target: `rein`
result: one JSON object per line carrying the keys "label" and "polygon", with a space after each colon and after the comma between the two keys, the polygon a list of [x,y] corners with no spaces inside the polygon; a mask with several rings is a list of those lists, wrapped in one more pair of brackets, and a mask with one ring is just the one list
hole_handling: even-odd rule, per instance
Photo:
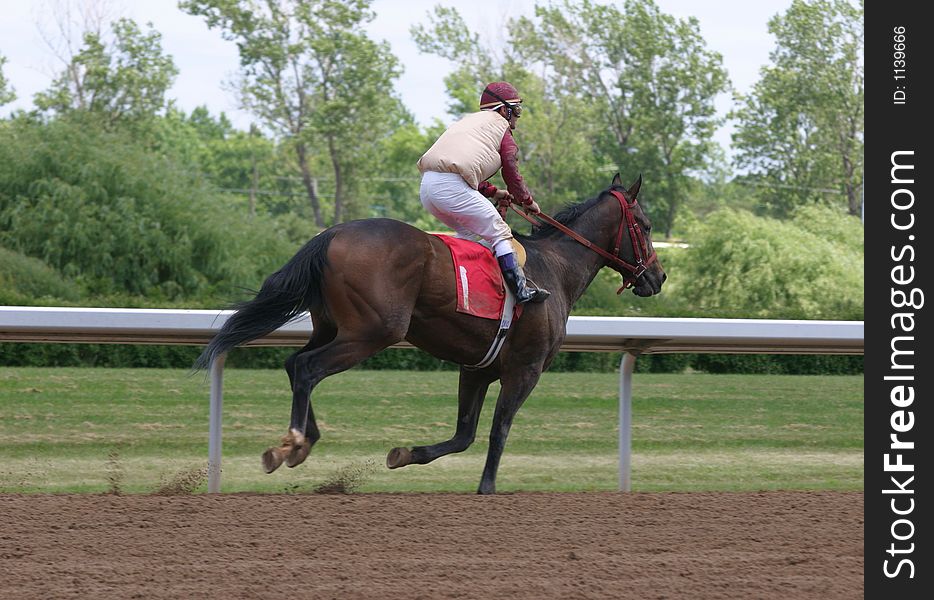
{"label": "rein", "polygon": [[[647,242],[641,226],[637,226],[636,220],[632,208],[636,203],[635,199],[631,204],[627,203],[623,194],[613,189],[608,192],[618,200],[622,213],[620,224],[612,253],[608,252],[543,212],[536,213],[535,218],[528,215],[512,206],[513,210],[535,226],[542,226],[536,219],[544,221],[609,261],[610,263],[631,273],[630,277],[623,276],[623,284],[617,291],[617,295],[635,285],[636,280],[645,272],[647,268],[657,260],[657,252],[649,252]],[[637,264],[633,265],[623,260],[618,256],[620,248],[624,226],[628,227],[631,243]]]}

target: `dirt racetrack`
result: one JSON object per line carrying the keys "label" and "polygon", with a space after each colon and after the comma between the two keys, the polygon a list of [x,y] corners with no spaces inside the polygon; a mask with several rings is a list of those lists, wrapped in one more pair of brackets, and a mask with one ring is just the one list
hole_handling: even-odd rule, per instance
{"label": "dirt racetrack", "polygon": [[815,492],[764,492],[760,493],[640,493],[508,494],[491,497],[445,494],[111,496],[105,495],[0,495],[0,598],[270,598],[274,599],[437,598],[668,598],[821,598],[861,598],[863,594],[863,493]]}

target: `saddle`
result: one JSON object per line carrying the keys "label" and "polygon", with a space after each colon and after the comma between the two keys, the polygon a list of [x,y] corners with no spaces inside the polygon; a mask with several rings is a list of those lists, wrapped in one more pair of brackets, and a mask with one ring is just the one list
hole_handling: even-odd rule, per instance
{"label": "saddle", "polygon": [[[479,243],[447,235],[435,234],[451,251],[454,268],[457,297],[456,311],[485,319],[502,320],[507,316],[503,314],[507,296],[500,268],[495,257],[489,248]],[[525,251],[517,241],[511,240],[516,251],[517,258],[521,266],[525,261]],[[519,317],[522,307],[518,305],[515,309],[515,318]]]}
{"label": "saddle", "polygon": [[[518,319],[522,312],[522,305],[516,305],[516,299],[503,283],[503,276],[495,257],[489,248],[481,244],[446,235],[437,235],[451,251],[451,258],[454,262],[454,284],[457,288],[457,311],[485,319],[499,319],[499,330],[494,337],[489,349],[481,361],[472,365],[463,365],[467,369],[482,369],[491,365],[499,354],[514,319]],[[519,243],[512,239],[518,261],[525,262],[525,251]]]}

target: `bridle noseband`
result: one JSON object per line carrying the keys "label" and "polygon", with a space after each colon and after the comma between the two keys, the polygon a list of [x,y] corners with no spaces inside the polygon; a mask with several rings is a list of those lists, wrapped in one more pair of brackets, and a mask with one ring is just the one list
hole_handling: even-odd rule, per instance
{"label": "bridle noseband", "polygon": [[[634,285],[636,280],[643,275],[648,267],[657,261],[657,254],[653,248],[650,253],[643,226],[638,226],[633,209],[637,206],[637,200],[633,199],[632,203],[627,203],[623,194],[615,189],[608,192],[618,200],[623,214],[617,234],[613,252],[614,263],[632,273],[631,279],[623,276],[623,286],[618,290],[618,294]],[[633,252],[636,264],[631,266],[619,257],[624,222],[628,228]]]}
{"label": "bridle noseband", "polygon": [[[544,213],[538,213],[534,216],[553,226],[581,244],[603,257],[613,265],[630,273],[629,277],[623,275],[623,285],[618,289],[617,294],[635,285],[636,282],[657,259],[657,253],[653,250],[649,250],[648,243],[642,226],[638,224],[633,210],[638,204],[636,198],[629,204],[621,192],[612,189],[607,192],[618,200],[622,212],[622,216],[616,236],[612,253],[601,248],[551,217]],[[628,228],[635,261],[634,265],[623,260],[619,255],[624,227]],[[515,211],[535,225],[540,226],[533,218],[513,207]]]}

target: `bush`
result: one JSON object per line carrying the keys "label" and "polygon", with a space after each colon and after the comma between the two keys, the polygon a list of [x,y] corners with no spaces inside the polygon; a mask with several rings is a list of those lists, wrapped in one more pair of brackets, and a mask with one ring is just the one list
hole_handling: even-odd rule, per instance
{"label": "bush", "polygon": [[[190,368],[201,351],[198,346],[0,343],[0,366],[147,368]],[[670,354],[644,354],[637,359],[634,371],[642,373],[680,373],[689,369],[712,373],[787,374],[859,374],[863,372],[863,356],[788,355]],[[356,368],[375,370],[435,371],[440,370],[458,370],[458,365],[437,359],[418,349],[390,349],[368,359]],[[622,353],[560,352],[548,370],[554,372],[614,372],[619,369]],[[298,348],[237,348],[229,354],[225,367],[251,369],[282,369],[286,358]]]}
{"label": "bush", "polygon": [[56,300],[75,301],[79,298],[79,290],[73,282],[64,278],[40,260],[0,247],[0,305],[31,305],[39,302]]}
{"label": "bush", "polygon": [[695,370],[713,373],[783,374],[822,375],[854,375],[863,373],[863,356],[807,355],[759,355],[699,354],[693,358],[692,363]]}
{"label": "bush", "polygon": [[691,234],[691,245],[680,258],[678,277],[672,276],[666,286],[703,316],[856,320],[863,320],[863,263],[862,226],[858,220],[832,207],[811,206],[800,209],[791,222],[754,216],[750,213],[725,209],[718,211],[696,225]]}
{"label": "bush", "polygon": [[258,287],[264,277],[280,267],[295,249],[271,221],[263,218],[246,219],[230,210],[228,201],[205,184],[191,167],[148,148],[129,133],[101,130],[64,117],[45,124],[21,116],[0,129],[0,244],[29,256],[37,257],[66,277],[74,278],[89,295],[130,294],[168,301],[189,297],[203,298],[228,292],[235,286]]}
{"label": "bush", "polygon": [[200,352],[200,348],[189,346],[89,344],[0,343],[0,365],[13,367],[86,367],[129,368],[189,368]]}

